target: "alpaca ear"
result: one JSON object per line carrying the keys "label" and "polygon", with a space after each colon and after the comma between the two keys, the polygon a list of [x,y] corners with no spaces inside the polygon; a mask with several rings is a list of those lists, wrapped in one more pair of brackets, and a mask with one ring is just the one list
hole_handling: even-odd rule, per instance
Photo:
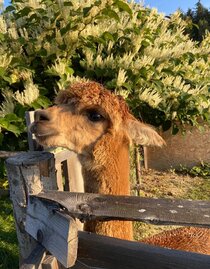
{"label": "alpaca ear", "polygon": [[126,122],[126,130],[130,138],[137,144],[147,146],[157,146],[161,147],[166,144],[162,137],[150,126],[146,124],[140,122],[134,119],[128,119]]}

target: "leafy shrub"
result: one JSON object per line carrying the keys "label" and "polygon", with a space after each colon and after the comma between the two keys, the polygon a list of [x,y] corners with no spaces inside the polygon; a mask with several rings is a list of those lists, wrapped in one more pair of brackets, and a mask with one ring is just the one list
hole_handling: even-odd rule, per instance
{"label": "leafy shrub", "polygon": [[198,176],[208,179],[206,178],[210,179],[210,164],[208,163],[201,162],[200,165],[193,166],[191,169],[190,167],[190,169],[183,166],[182,165],[178,171],[179,172],[186,173],[184,174],[189,174],[191,176]]}
{"label": "leafy shrub", "polygon": [[166,130],[172,126],[173,134],[178,131],[176,123],[198,125],[200,120],[209,121],[210,53],[210,37],[209,33],[199,46],[183,34],[185,25],[179,14],[175,13],[169,20],[155,10],[146,8],[138,4],[128,2],[124,0],[91,0],[87,1],[65,0],[13,0],[11,5],[0,14],[0,97],[1,101],[0,112],[0,144],[2,149],[13,150],[23,149],[27,147],[24,118],[24,111],[45,107],[51,104],[56,92],[77,80],[95,80],[102,83],[108,88],[125,97],[135,115],[147,122]]}

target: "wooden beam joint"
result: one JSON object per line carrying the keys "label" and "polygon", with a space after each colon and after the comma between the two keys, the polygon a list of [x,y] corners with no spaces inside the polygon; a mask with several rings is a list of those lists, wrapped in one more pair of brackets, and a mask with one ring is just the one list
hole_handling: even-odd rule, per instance
{"label": "wooden beam joint", "polygon": [[46,248],[61,264],[67,268],[73,266],[77,258],[78,239],[77,226],[75,220],[64,212],[60,213],[60,207],[58,204],[43,200],[32,196],[29,199],[29,203],[27,208],[26,221],[26,230],[29,234]]}

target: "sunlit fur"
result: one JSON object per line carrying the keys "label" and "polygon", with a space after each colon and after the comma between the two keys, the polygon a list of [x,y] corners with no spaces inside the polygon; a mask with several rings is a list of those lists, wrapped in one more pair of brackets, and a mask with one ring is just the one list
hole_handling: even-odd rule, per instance
{"label": "sunlit fur", "polygon": [[[146,144],[151,144],[161,146],[164,144],[163,139],[150,127],[138,121],[131,115],[127,106],[122,97],[116,96],[99,84],[94,82],[87,83],[78,83],[71,86],[66,90],[59,93],[55,101],[57,105],[49,108],[45,110],[36,112],[35,118],[35,122],[31,128],[32,132],[34,132],[39,143],[45,146],[60,146],[65,147],[78,153],[82,164],[85,189],[86,192],[109,194],[130,195],[129,170],[129,145],[132,140]],[[112,222],[94,223],[87,223],[86,228],[90,231],[125,239],[132,239],[133,237],[131,222],[127,222],[111,221]],[[92,110],[96,110],[103,117],[103,121],[93,122],[88,119],[87,113]]]}
{"label": "sunlit fur", "polygon": [[172,230],[164,231],[151,237],[144,240],[142,242],[158,246],[162,246],[173,249],[190,251],[192,252],[196,252],[204,254],[210,254],[210,229],[208,228],[187,227],[184,227],[175,229]]}
{"label": "sunlit fur", "polygon": [[[74,84],[65,90],[60,92],[56,99],[56,105],[48,109],[36,112],[35,121],[31,128],[39,143],[45,146],[60,146],[65,147],[78,153],[82,166],[85,188],[85,192],[120,195],[130,195],[129,170],[129,144],[133,141],[138,144],[147,145],[162,146],[165,144],[163,140],[153,128],[138,121],[131,115],[125,101],[120,97],[116,96],[99,84],[94,82]],[[109,236],[132,240],[133,238],[132,222],[109,221],[111,222],[88,222],[86,225],[86,230]],[[102,120],[94,122],[89,119],[88,115],[89,111],[96,111],[102,116]],[[177,238],[175,233],[174,238]]]}

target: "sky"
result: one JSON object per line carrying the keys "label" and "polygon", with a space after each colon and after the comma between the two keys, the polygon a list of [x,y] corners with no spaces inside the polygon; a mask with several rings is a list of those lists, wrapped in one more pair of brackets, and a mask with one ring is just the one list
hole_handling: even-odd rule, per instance
{"label": "sky", "polygon": [[[143,2],[145,6],[153,7],[157,8],[159,12],[164,13],[167,15],[169,15],[174,12],[179,8],[185,12],[186,12],[188,8],[189,8],[193,9],[198,1],[199,0],[141,0],[140,2]],[[201,2],[206,8],[210,9],[210,0],[201,0]],[[5,6],[6,6],[9,4],[10,0],[4,0]],[[140,1],[136,1],[138,2]],[[0,1],[1,3],[1,0]]]}
{"label": "sky", "polygon": [[4,0],[4,6],[8,6],[10,2],[10,0]]}
{"label": "sky", "polygon": [[[193,9],[195,8],[195,4],[199,1],[197,0],[156,0],[143,0],[144,5],[153,8],[153,7],[157,8],[159,12],[164,13],[169,16],[172,12],[173,14],[179,7],[182,11],[186,12],[188,9],[189,8]],[[205,7],[209,9],[210,7],[210,0],[201,0],[201,4]]]}

